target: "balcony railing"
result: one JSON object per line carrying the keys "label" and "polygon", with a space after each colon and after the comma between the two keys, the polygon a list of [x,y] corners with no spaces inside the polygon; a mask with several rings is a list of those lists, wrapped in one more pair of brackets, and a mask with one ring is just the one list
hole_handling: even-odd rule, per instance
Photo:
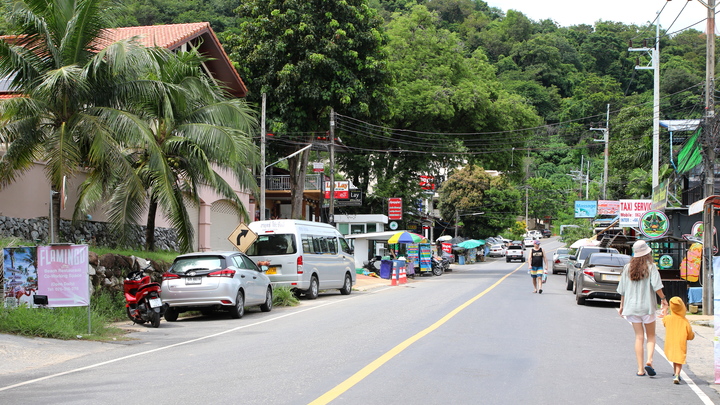
{"label": "balcony railing", "polygon": [[[267,191],[275,191],[290,190],[290,175],[269,175],[265,177]],[[304,190],[321,190],[322,182],[322,175],[305,175],[305,183]],[[258,185],[261,179],[258,176]]]}

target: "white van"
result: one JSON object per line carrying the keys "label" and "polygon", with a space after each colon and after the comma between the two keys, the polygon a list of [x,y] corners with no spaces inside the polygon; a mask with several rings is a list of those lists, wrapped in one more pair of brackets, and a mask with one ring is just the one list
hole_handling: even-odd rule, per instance
{"label": "white van", "polygon": [[258,235],[257,239],[245,252],[255,263],[266,261],[270,263],[266,273],[274,286],[289,286],[311,299],[317,298],[319,290],[339,289],[342,295],[350,294],[356,279],[355,264],[352,249],[337,229],[328,224],[301,220],[282,219],[252,222],[247,226]]}

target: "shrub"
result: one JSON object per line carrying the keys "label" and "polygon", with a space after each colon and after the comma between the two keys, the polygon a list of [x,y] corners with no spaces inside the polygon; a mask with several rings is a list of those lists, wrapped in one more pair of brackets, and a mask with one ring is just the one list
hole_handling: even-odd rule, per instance
{"label": "shrub", "polygon": [[299,304],[299,300],[298,299],[291,288],[286,286],[281,286],[273,288],[273,306],[295,306]]}

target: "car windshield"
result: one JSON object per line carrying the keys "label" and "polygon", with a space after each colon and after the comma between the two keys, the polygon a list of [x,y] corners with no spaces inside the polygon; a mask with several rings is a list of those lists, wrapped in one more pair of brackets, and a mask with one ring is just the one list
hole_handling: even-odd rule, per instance
{"label": "car windshield", "polygon": [[269,235],[260,235],[257,239],[248,249],[245,253],[250,256],[265,256],[278,255],[293,254],[297,252],[297,248],[295,242],[294,234],[271,234]]}
{"label": "car windshield", "polygon": [[624,255],[614,255],[597,254],[589,256],[588,261],[588,266],[616,266],[620,267],[623,266],[629,262],[630,256]]}
{"label": "car windshield", "polygon": [[170,271],[176,274],[184,274],[189,271],[194,270],[210,270],[222,268],[224,260],[221,256],[196,256],[194,257],[177,258],[175,262],[174,262]]}
{"label": "car windshield", "polygon": [[579,253],[578,259],[580,260],[584,260],[592,253],[600,252],[607,253],[618,253],[616,249],[612,248],[586,248],[580,250]]}

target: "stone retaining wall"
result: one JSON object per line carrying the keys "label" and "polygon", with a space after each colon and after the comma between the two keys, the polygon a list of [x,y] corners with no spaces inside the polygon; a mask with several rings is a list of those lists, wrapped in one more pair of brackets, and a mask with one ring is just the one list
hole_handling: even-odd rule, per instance
{"label": "stone retaining wall", "polygon": [[[61,219],[60,228],[60,234],[55,241],[102,246],[114,248],[120,247],[125,248],[142,248],[145,244],[145,226],[132,225],[131,235],[127,240],[136,242],[125,246],[119,246],[119,242],[115,233],[111,231],[109,224],[104,222],[84,221],[72,222]],[[0,216],[0,237],[15,237],[40,244],[47,244],[49,240],[49,221],[47,217],[28,219],[22,219]],[[157,250],[180,251],[176,233],[173,229],[155,227],[155,245]]]}

